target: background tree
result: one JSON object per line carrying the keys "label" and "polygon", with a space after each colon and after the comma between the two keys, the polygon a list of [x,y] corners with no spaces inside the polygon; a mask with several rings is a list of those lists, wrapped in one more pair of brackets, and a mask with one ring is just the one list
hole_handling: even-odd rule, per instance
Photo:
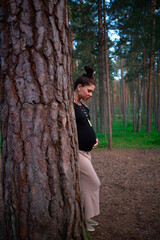
{"label": "background tree", "polygon": [[160,134],[160,49],[158,53],[157,68],[157,77],[158,75],[157,80],[157,94],[158,92],[157,101],[157,129],[159,132]]}
{"label": "background tree", "polygon": [[103,0],[103,13],[104,31],[104,62],[105,68],[104,66],[105,71],[103,72],[105,72],[104,76],[105,76],[106,85],[107,95],[107,100],[108,118],[108,148],[111,149],[112,149],[112,131],[111,114],[111,101],[110,84],[110,80],[109,63],[109,58],[108,41],[108,29],[106,21],[106,8],[105,1]]}
{"label": "background tree", "polygon": [[1,82],[2,92],[1,96],[2,108],[1,128],[2,130],[2,164],[3,194],[5,210],[5,217],[8,235],[7,239],[82,239],[82,227],[84,239],[86,234],[83,226],[83,213],[81,205],[78,164],[77,159],[77,139],[74,112],[72,103],[71,78],[71,69],[70,46],[67,1],[56,1],[52,0],[45,2],[41,0],[11,1],[6,1],[2,0],[0,4],[1,14],[0,22],[1,40],[0,50],[1,58]]}
{"label": "background tree", "polygon": [[104,38],[103,19],[103,9],[102,0],[98,0],[98,63],[99,81],[99,105],[100,123],[100,132],[104,133],[106,136],[107,128],[107,108],[106,99],[107,101],[106,93],[107,89],[106,84],[106,68],[105,53]]}

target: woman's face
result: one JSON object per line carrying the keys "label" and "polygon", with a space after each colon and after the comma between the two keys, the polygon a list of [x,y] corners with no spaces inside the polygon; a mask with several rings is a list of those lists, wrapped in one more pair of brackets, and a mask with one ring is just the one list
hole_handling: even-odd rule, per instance
{"label": "woman's face", "polygon": [[93,93],[95,89],[95,85],[91,84],[91,85],[84,86],[84,87],[80,84],[77,86],[79,95],[79,99],[81,99],[85,101],[89,99],[91,96],[92,98],[92,93]]}

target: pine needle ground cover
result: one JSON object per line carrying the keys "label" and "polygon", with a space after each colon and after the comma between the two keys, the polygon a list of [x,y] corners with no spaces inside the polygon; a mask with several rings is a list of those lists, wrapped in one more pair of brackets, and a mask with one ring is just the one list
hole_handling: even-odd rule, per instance
{"label": "pine needle ground cover", "polygon": [[[153,132],[145,132],[145,128],[143,127],[141,127],[141,131],[139,132],[133,132],[132,122],[128,122],[126,127],[124,127],[122,122],[120,121],[113,121],[112,124],[112,147],[115,148],[130,148],[149,149],[159,147],[160,147],[160,134],[155,130],[155,126],[153,124],[152,131]],[[99,143],[98,147],[101,148],[107,148],[108,142],[108,133],[105,139],[105,135],[100,133],[97,133],[97,137],[99,138]]]}

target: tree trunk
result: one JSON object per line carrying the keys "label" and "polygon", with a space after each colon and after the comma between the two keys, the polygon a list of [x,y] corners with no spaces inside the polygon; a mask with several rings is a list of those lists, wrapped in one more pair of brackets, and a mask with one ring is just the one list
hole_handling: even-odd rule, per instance
{"label": "tree trunk", "polygon": [[125,94],[125,117],[127,115],[128,117],[128,90],[127,85],[126,83],[124,88]]}
{"label": "tree trunk", "polygon": [[99,54],[99,99],[100,117],[100,132],[105,133],[106,133],[106,100],[105,102],[106,97],[105,95],[106,85],[104,81],[104,37],[103,32],[102,15],[102,0],[98,0],[98,34],[99,50],[98,56]]}
{"label": "tree trunk", "polygon": [[92,101],[93,115],[93,125],[97,132],[99,131],[98,126],[98,118],[97,103],[96,92],[93,93]]}
{"label": "tree trunk", "polygon": [[139,95],[139,106],[138,117],[137,128],[137,132],[140,132],[141,123],[142,113],[142,107],[143,93],[143,85],[141,88],[141,91]]}
{"label": "tree trunk", "polygon": [[160,134],[160,49],[159,52],[157,67],[157,95],[158,93],[157,100],[157,130]]}
{"label": "tree trunk", "polygon": [[121,83],[119,80],[118,84],[119,82],[118,86],[119,98],[118,98],[119,112],[119,117],[121,117],[122,112],[121,105],[122,99],[121,101],[122,96],[121,89]]}
{"label": "tree trunk", "polygon": [[152,0],[151,13],[151,42],[150,59],[150,69],[148,85],[147,98],[147,128],[147,132],[151,132],[152,130],[152,84],[153,76],[154,58],[154,47],[155,29],[155,10],[156,0]]}
{"label": "tree trunk", "polygon": [[111,115],[111,108],[110,91],[110,82],[109,69],[109,65],[108,48],[108,37],[106,23],[105,6],[105,1],[103,0],[103,8],[104,12],[103,10],[104,18],[104,46],[105,62],[106,76],[107,92],[107,101],[108,117],[108,134],[109,132],[108,137],[109,135],[108,140],[108,148],[111,149],[112,149],[112,132]]}
{"label": "tree trunk", "polygon": [[133,132],[135,132],[136,128],[136,103],[137,99],[136,90],[136,81],[137,80],[133,79]]}
{"label": "tree trunk", "polygon": [[[152,130],[152,70],[153,70],[151,66],[150,67],[150,72],[148,81],[147,92],[147,123],[146,130],[147,132],[151,132]],[[152,65],[152,58],[151,56],[150,62]]]}
{"label": "tree trunk", "polygon": [[112,111],[114,122],[116,119],[117,106],[116,103],[116,81],[115,79],[112,83],[112,104],[111,105],[112,107]]}
{"label": "tree trunk", "polygon": [[125,107],[125,92],[124,79],[123,68],[123,64],[122,57],[120,58],[121,66],[121,80],[122,94],[122,107],[123,121],[124,127],[126,127],[126,122]]}
{"label": "tree trunk", "polygon": [[158,89],[156,76],[155,67],[155,61],[153,65],[154,66],[153,71],[153,105],[154,119],[155,125],[157,130],[157,98],[158,94],[157,89]]}
{"label": "tree trunk", "polygon": [[[3,194],[5,209],[5,217],[7,228],[8,239],[40,239],[44,240],[73,239],[83,239],[82,236],[81,222],[83,222],[83,213],[81,205],[79,178],[79,172],[77,154],[77,140],[75,120],[71,87],[71,64],[67,5],[66,1],[56,1],[52,0],[46,2],[41,0],[23,1],[7,1],[3,0],[1,3],[1,47],[0,45],[2,86],[3,93],[1,97],[2,105],[2,117],[1,121],[2,137],[2,174]],[[85,227],[83,232],[85,237]]]}
{"label": "tree trunk", "polygon": [[146,82],[144,86],[143,101],[143,119],[142,117],[143,121],[143,125],[145,125],[146,127],[147,123],[147,86],[148,76],[148,72],[147,70]]}
{"label": "tree trunk", "polygon": [[[136,96],[137,98],[136,93],[136,81],[134,75],[132,80],[133,88],[133,132],[137,131],[136,130]],[[132,72],[134,72],[135,68],[134,53],[132,50]],[[131,42],[132,48],[133,50],[133,39]]]}

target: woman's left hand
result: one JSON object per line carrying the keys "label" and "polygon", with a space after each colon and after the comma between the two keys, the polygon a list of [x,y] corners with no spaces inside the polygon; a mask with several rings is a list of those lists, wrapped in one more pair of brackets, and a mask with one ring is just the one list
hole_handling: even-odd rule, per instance
{"label": "woman's left hand", "polygon": [[96,143],[95,143],[92,148],[93,150],[96,146],[97,147],[99,141],[97,137],[96,139]]}

